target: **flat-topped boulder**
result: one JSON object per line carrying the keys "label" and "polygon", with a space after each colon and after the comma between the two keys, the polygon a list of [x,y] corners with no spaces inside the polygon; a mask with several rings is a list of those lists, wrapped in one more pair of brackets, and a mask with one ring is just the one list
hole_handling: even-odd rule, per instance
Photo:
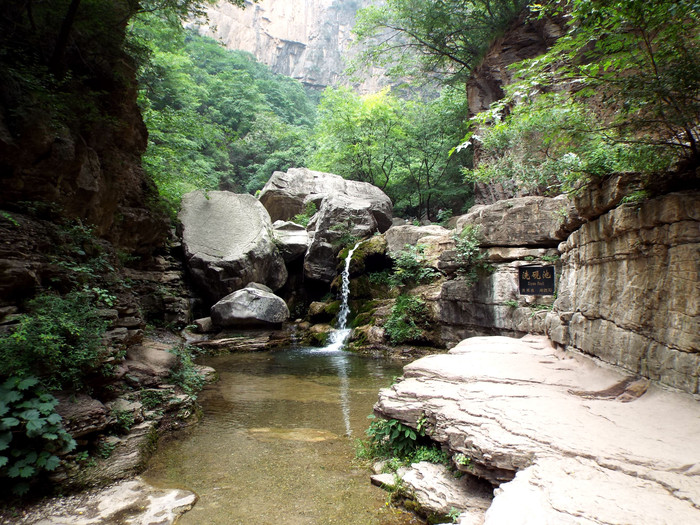
{"label": "flat-topped boulder", "polygon": [[665,390],[646,381],[628,377],[585,356],[554,349],[545,337],[529,336],[520,340],[501,337],[478,337],[465,340],[446,354],[427,356],[404,367],[404,377],[390,388],[382,390],[374,412],[384,417],[397,419],[415,428],[422,417],[431,437],[453,454],[462,454],[472,460],[459,468],[498,485],[493,502],[486,514],[484,524],[568,523],[700,523],[700,405],[694,396]]}
{"label": "flat-topped boulder", "polygon": [[281,324],[289,318],[289,310],[284,300],[274,294],[271,289],[257,283],[250,283],[247,287],[226,296],[211,307],[211,318],[214,324],[221,327],[238,326],[275,325]]}
{"label": "flat-topped boulder", "polygon": [[282,257],[274,242],[272,223],[266,210],[255,197],[247,194],[236,194],[224,191],[195,192],[184,195],[179,216],[183,228],[182,236],[187,265],[194,281],[205,293],[209,300],[215,301],[234,291],[241,289],[251,282],[263,283],[276,291],[287,281],[287,271]]}

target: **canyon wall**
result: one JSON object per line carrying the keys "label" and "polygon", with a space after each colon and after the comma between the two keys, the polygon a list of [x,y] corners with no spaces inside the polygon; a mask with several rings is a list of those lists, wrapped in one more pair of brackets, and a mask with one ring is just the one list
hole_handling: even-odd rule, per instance
{"label": "canyon wall", "polygon": [[[261,62],[267,65],[276,73],[295,78],[309,87],[321,89],[327,86],[351,83],[344,71],[347,57],[353,56],[354,50],[350,47],[353,37],[351,33],[357,10],[370,4],[370,0],[262,0],[256,3],[247,1],[243,10],[223,1],[207,9],[208,19],[190,23],[202,34],[220,40],[228,49],[237,49],[250,52]],[[380,80],[371,78],[368,74],[362,81],[360,89],[369,92],[377,90]]]}
{"label": "canyon wall", "polygon": [[553,341],[565,347],[596,356],[602,360],[674,388],[693,393],[699,393],[698,377],[700,373],[700,201],[697,190],[666,194],[643,202],[624,204],[593,218],[592,209],[583,202],[587,196],[578,199],[580,212],[591,219],[561,244],[562,270],[557,299],[546,320],[546,332]]}

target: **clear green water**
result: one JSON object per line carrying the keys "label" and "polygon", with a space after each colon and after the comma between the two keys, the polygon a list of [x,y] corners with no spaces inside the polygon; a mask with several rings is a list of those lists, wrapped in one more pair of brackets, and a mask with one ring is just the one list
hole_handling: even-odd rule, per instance
{"label": "clear green water", "polygon": [[387,525],[417,523],[414,518],[387,507],[387,493],[370,485],[368,470],[354,461],[354,439],[363,437],[378,390],[390,384],[393,377],[401,373],[401,365],[360,357],[344,352],[329,352],[316,349],[294,349],[283,351],[228,355],[202,360],[219,371],[220,380],[205,389],[200,396],[204,414],[200,424],[177,433],[161,444],[143,477],[156,486],[185,488],[195,492],[199,499],[194,509],[184,515],[178,524],[276,524],[304,525],[309,524],[378,524]]}

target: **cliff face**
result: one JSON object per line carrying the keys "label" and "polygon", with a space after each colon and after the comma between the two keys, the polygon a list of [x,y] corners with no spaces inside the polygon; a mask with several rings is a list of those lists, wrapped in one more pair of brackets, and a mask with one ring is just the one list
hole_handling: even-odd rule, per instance
{"label": "cliff face", "polygon": [[[220,40],[230,49],[238,49],[250,52],[261,62],[269,66],[274,72],[297,79],[309,87],[317,88],[346,83],[350,80],[342,73],[346,65],[344,57],[353,55],[349,47],[352,40],[351,32],[357,10],[369,4],[370,0],[262,0],[258,3],[246,2],[245,10],[223,2],[207,9],[208,22],[200,21],[191,25],[198,27],[200,33]],[[377,79],[365,79],[361,89],[370,91],[377,88]]]}
{"label": "cliff face", "polygon": [[[127,3],[116,2],[105,5],[81,4],[71,20],[70,9],[74,3],[63,1],[29,11],[19,2],[11,2],[3,19],[3,36],[0,42],[6,52],[2,59],[3,80],[0,85],[0,182],[3,188],[0,198],[0,206],[20,211],[27,206],[19,203],[36,202],[51,206],[60,216],[78,219],[95,227],[95,233],[125,250],[147,255],[163,240],[168,229],[166,219],[150,206],[157,198],[155,186],[146,177],[141,168],[141,156],[146,147],[147,133],[136,100],[135,63],[123,50],[125,25],[129,14]],[[61,44],[62,29],[67,27],[65,44]]]}

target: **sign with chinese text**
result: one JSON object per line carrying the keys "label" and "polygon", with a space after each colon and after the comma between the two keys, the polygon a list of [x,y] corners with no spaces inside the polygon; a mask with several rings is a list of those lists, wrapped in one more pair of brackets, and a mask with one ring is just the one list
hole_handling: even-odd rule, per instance
{"label": "sign with chinese text", "polygon": [[519,290],[521,295],[553,295],[555,286],[555,271],[554,266],[521,266],[519,269]]}

